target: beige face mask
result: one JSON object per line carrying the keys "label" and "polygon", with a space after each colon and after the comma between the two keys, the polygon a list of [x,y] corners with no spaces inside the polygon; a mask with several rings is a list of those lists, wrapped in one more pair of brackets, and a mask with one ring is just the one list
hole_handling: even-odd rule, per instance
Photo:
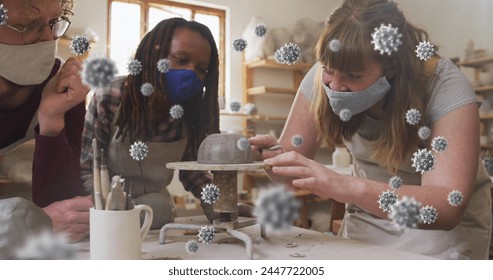
{"label": "beige face mask", "polygon": [[57,40],[52,40],[50,41],[25,45],[10,45],[0,44],[0,76],[13,83],[20,85],[35,85],[40,84],[47,79],[53,67],[57,48]]}

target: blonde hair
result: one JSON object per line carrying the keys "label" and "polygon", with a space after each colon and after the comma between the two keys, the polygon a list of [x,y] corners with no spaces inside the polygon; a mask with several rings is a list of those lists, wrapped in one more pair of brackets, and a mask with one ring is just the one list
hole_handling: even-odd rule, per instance
{"label": "blonde hair", "polygon": [[[383,120],[383,129],[381,134],[373,141],[374,147],[372,158],[390,171],[395,171],[403,159],[416,149],[419,143],[418,130],[421,125],[426,123],[424,112],[429,95],[427,85],[431,76],[425,72],[425,63],[416,57],[415,48],[422,40],[428,40],[428,35],[425,31],[414,26],[407,21],[395,2],[384,0],[345,0],[340,7],[333,12],[327,21],[325,29],[316,46],[316,56],[319,63],[341,72],[358,72],[364,70],[370,61],[375,61],[383,67],[384,74],[389,81],[392,87],[385,100],[384,109],[388,117]],[[316,127],[320,141],[325,141],[332,147],[340,143],[344,140],[349,141],[363,123],[364,113],[356,114],[347,122],[343,122],[330,108],[329,101],[321,85],[321,72],[315,82],[315,89],[318,93],[315,101],[310,108],[316,117]],[[389,55],[376,51],[371,43],[371,34],[382,24],[397,27],[400,34],[402,43],[397,50]],[[411,108],[415,108],[423,114],[419,125],[413,126],[407,124],[405,118],[406,111]],[[340,49],[334,51],[328,46],[333,39],[340,40]]]}

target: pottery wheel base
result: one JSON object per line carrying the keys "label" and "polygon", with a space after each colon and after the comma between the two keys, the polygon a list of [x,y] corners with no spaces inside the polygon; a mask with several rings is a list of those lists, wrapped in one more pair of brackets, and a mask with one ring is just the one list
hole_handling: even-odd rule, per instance
{"label": "pottery wheel base", "polygon": [[[251,238],[247,235],[235,229],[241,228],[253,225],[257,223],[257,219],[251,219],[240,222],[236,221],[230,222],[222,222],[218,219],[213,221],[213,225],[216,233],[225,232],[234,237],[244,242],[246,249],[246,253],[248,258],[253,260],[253,243]],[[186,224],[170,223],[163,226],[160,231],[159,238],[159,244],[165,244],[166,240],[166,234],[167,230],[199,230],[206,225],[190,224]],[[265,225],[261,225],[261,236],[266,237]]]}

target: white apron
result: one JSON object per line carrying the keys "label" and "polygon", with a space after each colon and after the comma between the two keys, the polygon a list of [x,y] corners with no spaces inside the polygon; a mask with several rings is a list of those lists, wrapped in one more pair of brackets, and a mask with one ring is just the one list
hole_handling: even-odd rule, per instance
{"label": "white apron", "polygon": [[[391,221],[374,216],[354,205],[346,205],[346,212],[339,235],[347,238],[380,245],[399,250],[407,251],[442,259],[488,259],[491,230],[491,195],[490,190],[492,182],[478,156],[478,171],[475,183],[475,189],[461,222],[451,231],[408,229],[404,231],[397,230]],[[353,175],[381,182],[387,182],[393,175],[378,166],[376,162],[370,159],[371,147],[372,143],[357,133],[346,144],[353,157]],[[417,185],[421,185],[421,174],[417,173],[411,165],[411,154],[409,160],[401,163],[397,176],[401,177],[404,183]],[[367,118],[365,122],[365,133],[373,134],[369,131],[378,133],[378,122]]]}
{"label": "white apron", "polygon": [[131,158],[129,151],[130,147],[133,143],[129,143],[128,137],[123,141],[116,139],[116,127],[113,127],[112,132],[113,136],[108,147],[107,165],[113,175],[118,175],[125,179],[125,190],[131,186],[131,192],[136,204],[145,204],[150,206],[153,210],[153,221],[151,229],[161,228],[164,224],[172,222],[176,216],[176,209],[172,198],[167,188],[173,177],[174,171],[166,168],[166,163],[180,161],[187,145],[187,136],[175,142],[145,142],[149,150],[147,157],[141,161],[137,161]]}

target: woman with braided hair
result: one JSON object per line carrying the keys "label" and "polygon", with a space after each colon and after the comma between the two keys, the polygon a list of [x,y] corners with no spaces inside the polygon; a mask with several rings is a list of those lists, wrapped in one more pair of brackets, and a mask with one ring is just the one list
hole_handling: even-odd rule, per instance
{"label": "woman with braided hair", "polygon": [[[84,185],[88,188],[92,188],[93,181],[91,164],[93,156],[90,144],[95,137],[100,148],[104,149],[110,176],[118,175],[125,179],[125,185],[137,204],[147,204],[153,208],[154,216],[152,228],[157,228],[172,221],[176,215],[175,208],[167,188],[173,176],[173,171],[165,168],[167,162],[196,160],[198,149],[202,141],[207,135],[219,132],[218,77],[218,53],[211,31],[203,24],[178,18],[171,18],[160,22],[156,27],[146,34],[139,44],[134,59],[128,65],[129,75],[115,80],[110,87],[96,91],[86,114],[81,159],[81,174]],[[186,190],[191,192],[199,199],[203,188],[213,180],[208,172],[180,171],[179,177]],[[204,211],[211,221],[214,217],[211,206]]]}

